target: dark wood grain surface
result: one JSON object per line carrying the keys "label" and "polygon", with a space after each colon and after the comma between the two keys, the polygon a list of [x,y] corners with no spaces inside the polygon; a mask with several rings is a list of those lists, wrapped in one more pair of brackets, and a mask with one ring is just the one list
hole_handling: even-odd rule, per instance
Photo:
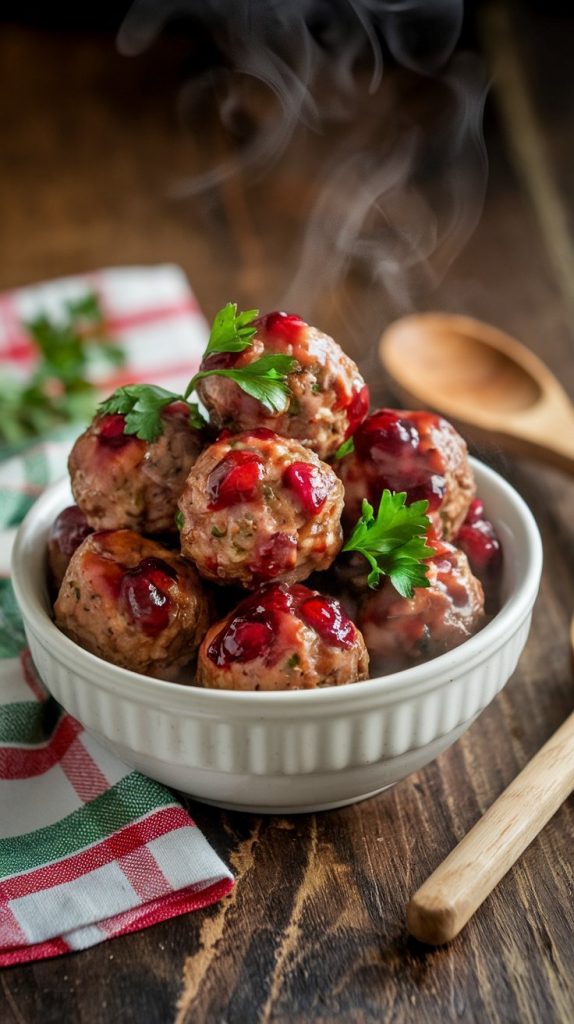
{"label": "dark wood grain surface", "polygon": [[[423,771],[373,800],[335,812],[284,818],[239,815],[190,803],[199,826],[237,874],[237,885],[226,901],[79,954],[5,970],[0,975],[1,1024],[220,1022],[477,1022],[571,1022],[574,1018],[574,805],[568,801],[450,947],[431,951],[407,939],[404,904],[413,892],[573,708],[567,625],[574,606],[574,483],[557,473],[489,451],[480,453],[502,470],[529,502],[543,532],[545,572],[528,647],[511,682],[462,739]],[[271,309],[291,290],[322,171],[340,152],[348,127],[336,124],[320,135],[301,128],[282,159],[257,180],[240,173],[206,195],[174,199],[173,186],[211,161],[229,156],[229,148],[204,111],[186,132],[175,114],[190,57],[189,44],[175,34],[138,59],[119,57],[108,34],[52,34],[46,30],[5,25],[1,31],[0,289],[105,265],[173,261],[183,265],[208,316],[229,297]],[[487,107],[486,128],[490,172],[484,212],[471,240],[434,291],[417,278],[401,296],[360,264],[349,264],[344,282],[314,282],[301,307],[368,365],[380,397],[392,397],[374,374],[373,349],[383,325],[409,305],[466,312],[510,330],[542,356],[574,397],[574,243],[572,41],[574,18],[525,9],[513,14],[498,2],[480,10],[481,45],[495,81]],[[352,126],[367,137],[376,124],[397,126],[397,107],[421,104],[421,83],[390,68],[375,102],[366,100]]]}

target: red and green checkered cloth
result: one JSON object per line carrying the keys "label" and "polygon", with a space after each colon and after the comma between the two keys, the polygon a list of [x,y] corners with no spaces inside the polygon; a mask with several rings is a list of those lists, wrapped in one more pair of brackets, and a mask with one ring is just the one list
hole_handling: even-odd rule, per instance
{"label": "red and green checkered cloth", "polygon": [[[65,474],[70,438],[43,442],[0,464],[0,967],[84,949],[97,943],[204,906],[223,896],[233,885],[232,875],[205,839],[189,815],[165,787],[127,768],[100,745],[46,693],[27,651],[22,624],[8,576],[9,551],[14,529],[45,485]],[[25,375],[33,364],[33,348],[20,324],[39,311],[57,312],[62,301],[95,289],[99,293],[109,327],[126,352],[129,362],[122,374],[104,378],[101,366],[93,368],[93,377],[105,391],[133,379],[151,380],[178,391],[196,369],[208,332],[183,273],[175,266],[113,269],[20,290],[0,296],[0,367],[8,372]]]}

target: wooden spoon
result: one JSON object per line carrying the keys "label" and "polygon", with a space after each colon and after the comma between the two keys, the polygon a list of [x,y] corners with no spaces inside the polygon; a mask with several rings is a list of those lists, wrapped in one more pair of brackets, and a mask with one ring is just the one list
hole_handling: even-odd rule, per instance
{"label": "wooden spoon", "polygon": [[419,408],[432,408],[459,423],[470,436],[479,441],[494,442],[504,449],[548,462],[574,474],[574,406],[558,381],[540,359],[512,337],[489,325],[468,317],[438,313],[409,315],[393,323],[384,333],[380,341],[380,357],[384,367],[395,382],[407,405]]}
{"label": "wooden spoon", "polygon": [[[447,943],[457,935],[477,909],[573,790],[574,786],[574,713],[563,724],[410,900],[407,910],[407,923],[410,933],[420,941],[433,945]],[[574,646],[574,624],[571,631],[571,642]]]}
{"label": "wooden spoon", "polygon": [[[413,896],[407,907],[407,923],[410,933],[422,942],[435,945],[446,943],[455,937],[510,868],[574,789],[574,713],[565,722],[527,765],[459,844]],[[574,668],[574,617],[570,627],[570,644],[572,663]]]}

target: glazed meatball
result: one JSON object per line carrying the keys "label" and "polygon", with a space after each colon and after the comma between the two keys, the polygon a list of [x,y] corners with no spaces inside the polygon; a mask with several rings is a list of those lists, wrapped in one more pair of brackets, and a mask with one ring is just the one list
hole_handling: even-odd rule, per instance
{"label": "glazed meatball", "polygon": [[298,442],[278,436],[264,427],[217,441],[204,451],[191,470],[179,501],[181,550],[184,555],[192,559],[203,576],[222,584],[237,584],[247,589],[272,579],[290,582],[305,579],[312,571],[328,568],[343,543],[340,519],[343,501],[343,488],[332,469]]}
{"label": "glazed meatball", "polygon": [[74,445],[68,463],[74,497],[92,527],[97,530],[130,528],[142,533],[155,535],[175,531],[176,503],[190,468],[205,444],[202,433],[189,424],[189,411],[183,403],[174,402],[162,411],[163,433],[152,443],[124,433],[125,419],[121,414],[98,415]]}
{"label": "glazed meatball", "polygon": [[270,584],[245,599],[227,618],[210,629],[201,646],[198,661],[198,682],[209,688],[244,690],[287,690],[334,686],[366,679],[368,675],[368,656],[363,637],[335,599],[323,596],[302,585]]}
{"label": "glazed meatball", "polygon": [[428,412],[381,409],[368,417],[354,434],[354,451],[340,461],[336,469],[345,487],[344,525],[350,529],[360,516],[363,497],[377,509],[383,489],[407,492],[409,502],[426,498],[429,503],[428,513],[438,534],[449,540],[453,538],[464,520],[475,491],[475,480],[469,463],[466,443],[450,423],[441,417]]}
{"label": "glazed meatball", "polygon": [[271,415],[258,400],[246,395],[234,381],[216,376],[206,378],[198,384],[198,393],[214,424],[237,432],[262,425],[313,449],[321,459],[329,458],[367,415],[369,403],[368,390],[355,364],[332,338],[306,323],[297,316],[274,312],[253,321],[257,331],[250,347],[239,353],[211,354],[201,365],[201,370],[239,368],[252,362],[264,353],[290,355],[298,361],[298,368],[287,377],[287,384],[292,396],[286,413]]}
{"label": "glazed meatball", "polygon": [[462,549],[467,556],[472,570],[479,578],[489,577],[499,572],[502,561],[502,550],[500,542],[493,525],[486,516],[483,502],[479,499],[475,499],[471,503],[466,517],[458,532],[455,541],[456,545]]}
{"label": "glazed meatball", "polygon": [[466,554],[472,571],[482,583],[485,594],[485,604],[487,613],[494,613],[500,605],[500,588],[502,580],[501,568],[503,560],[502,547],[492,522],[487,518],[483,502],[479,499],[475,499],[471,503],[464,522],[455,538],[454,543]]}
{"label": "glazed meatball", "polygon": [[382,674],[401,670],[431,659],[459,645],[480,629],[484,623],[484,596],[481,583],[473,576],[466,555],[447,542],[428,540],[437,553],[428,563],[428,577],[430,584],[427,588],[416,588],[412,599],[401,597],[388,579],[378,590],[366,593],[359,607],[357,622],[363,633],[371,659],[372,674]]}
{"label": "glazed meatball", "polygon": [[147,539],[129,530],[97,532],[87,537],[73,555],[54,606],[56,625],[80,646],[109,662],[140,673],[167,679],[174,678],[178,670],[192,660],[209,624],[207,601],[195,570],[185,559],[152,540]]}
{"label": "glazed meatball", "polygon": [[73,505],[64,509],[57,517],[50,529],[48,536],[48,564],[50,584],[56,594],[59,589],[72,555],[85,538],[94,531],[88,524],[82,511],[78,506]]}

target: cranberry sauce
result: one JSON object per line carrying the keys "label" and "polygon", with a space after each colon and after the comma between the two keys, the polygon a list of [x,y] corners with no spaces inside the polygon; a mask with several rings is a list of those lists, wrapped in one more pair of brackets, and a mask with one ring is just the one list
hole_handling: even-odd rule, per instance
{"label": "cranberry sauce", "polygon": [[307,625],[312,627],[327,644],[347,649],[351,647],[356,637],[356,630],[351,620],[347,617],[338,601],[333,598],[315,595],[303,602],[299,609],[300,616]]}
{"label": "cranberry sauce", "polygon": [[276,432],[266,427],[257,427],[255,428],[242,431],[242,439],[248,440],[246,439],[253,438],[263,440],[275,440],[278,436]]}
{"label": "cranberry sauce", "polygon": [[121,414],[108,414],[98,419],[95,425],[99,442],[103,447],[114,449],[122,448],[134,440],[133,436],[124,434],[125,422],[125,417]]}
{"label": "cranberry sauce", "polygon": [[207,480],[207,492],[209,500],[209,510],[216,511],[243,502],[250,501],[258,495],[259,483],[264,473],[264,465],[262,457],[254,452],[242,450],[232,450],[222,459],[216,465],[210,473]]}
{"label": "cranberry sauce", "polygon": [[247,662],[261,657],[269,664],[273,664],[281,654],[279,640],[282,617],[286,615],[297,617],[313,629],[328,645],[349,649],[357,636],[355,627],[345,614],[338,601],[329,597],[324,597],[299,584],[288,586],[284,584],[272,584],[262,588],[239,604],[234,613],[209,645],[207,653],[210,660],[220,667],[226,667],[235,662]]}
{"label": "cranberry sauce", "polygon": [[295,494],[304,512],[311,516],[317,515],[322,509],[326,501],[329,491],[329,482],[321,469],[310,463],[296,462],[286,467],[282,476],[282,483]]}
{"label": "cranberry sauce", "polygon": [[464,608],[469,606],[470,595],[464,579],[456,569],[456,550],[449,545],[450,549],[450,557],[448,552],[442,557],[438,555],[432,560],[434,570],[428,570],[431,576],[436,574],[434,584],[447,594],[453,605],[458,608]]}
{"label": "cranberry sauce", "polygon": [[70,559],[77,548],[87,536],[94,532],[88,524],[82,511],[76,504],[64,509],[57,517],[50,530],[48,541],[55,544],[61,553]]}
{"label": "cranberry sauce", "polygon": [[170,586],[177,577],[176,571],[161,558],[149,557],[140,561],[138,565],[131,569],[125,570],[120,584],[119,599],[121,604],[135,622],[139,624],[146,635],[154,638],[168,626],[172,604],[168,593]]}
{"label": "cranberry sauce", "polygon": [[345,440],[355,433],[357,429],[367,416],[369,409],[370,395],[366,384],[359,389],[353,392],[349,403],[346,408],[348,426],[345,435]]}
{"label": "cranberry sauce", "polygon": [[288,344],[297,342],[300,337],[301,330],[308,325],[299,316],[277,311],[262,316],[253,323],[258,329],[262,328],[266,333],[274,338],[283,340]]}
{"label": "cranberry sauce", "polygon": [[499,570],[502,560],[502,548],[492,523],[486,518],[483,503],[478,498],[471,502],[467,516],[455,540],[456,545],[462,549],[467,556],[473,573],[481,578],[485,575],[491,575]]}
{"label": "cranberry sauce", "polygon": [[424,444],[420,428],[423,427],[425,443],[433,425],[438,422],[438,418],[424,413],[424,419],[417,415],[416,419],[399,415],[395,410],[383,409],[372,414],[359,426],[354,436],[355,449],[358,459],[370,468],[370,498],[376,505],[384,488],[396,491],[406,490],[409,502],[424,499],[429,501],[429,511],[434,511],[440,506],[445,494],[446,485],[443,460],[438,450],[430,445]]}
{"label": "cranberry sauce", "polygon": [[257,545],[256,557],[249,567],[255,583],[265,583],[291,570],[295,567],[297,559],[297,539],[295,535],[283,532],[277,532],[270,538]]}
{"label": "cranberry sauce", "polygon": [[248,662],[262,656],[272,643],[274,635],[271,623],[263,621],[250,621],[240,616],[235,616],[229,624],[214,640],[208,648],[208,657],[219,666],[224,667],[233,662]]}
{"label": "cranberry sauce", "polygon": [[190,408],[184,401],[175,401],[161,409],[161,416],[170,419],[178,419],[189,424]]}

